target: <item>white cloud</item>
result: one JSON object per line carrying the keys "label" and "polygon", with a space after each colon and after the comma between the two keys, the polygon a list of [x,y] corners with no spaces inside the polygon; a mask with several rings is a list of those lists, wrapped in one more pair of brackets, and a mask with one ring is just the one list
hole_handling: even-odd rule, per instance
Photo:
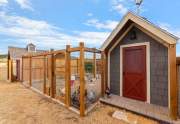
{"label": "white cloud", "polygon": [[34,43],[41,48],[46,49],[53,48],[57,49],[61,49],[64,48],[67,43],[71,42],[72,45],[77,45],[79,41],[83,41],[89,46],[95,46],[99,47],[104,40],[106,39],[110,32],[98,32],[80,31],[72,32],[72,34],[67,34],[63,33],[61,28],[55,26],[45,21],[39,20],[33,20],[25,17],[10,15],[4,12],[0,12],[0,35],[4,35],[4,36],[8,37],[8,41],[14,41],[14,45],[19,44],[24,45],[30,42]]}
{"label": "white cloud", "polygon": [[78,41],[90,41],[88,43],[92,45],[98,45],[98,46],[102,44],[106,39],[109,35],[111,33],[109,32],[90,32],[86,31],[84,32],[78,32],[77,37]]}
{"label": "white cloud", "polygon": [[28,0],[15,0],[20,6],[22,9],[27,9],[33,11],[32,5],[30,1]]}
{"label": "white cloud", "polygon": [[112,9],[117,11],[119,13],[123,15],[128,11],[128,6],[125,4],[130,1],[128,0],[111,0],[112,8]]}
{"label": "white cloud", "polygon": [[0,6],[4,6],[8,4],[8,1],[6,0],[0,0]]}
{"label": "white cloud", "polygon": [[87,15],[90,17],[94,16],[93,15],[93,13],[88,13]]}
{"label": "white cloud", "polygon": [[128,9],[129,8],[127,8],[122,4],[118,3],[120,4],[115,5],[114,8],[115,10],[119,12],[119,13],[125,15],[123,14],[127,13]]}
{"label": "white cloud", "polygon": [[85,23],[86,25],[96,27],[98,29],[105,29],[112,30],[117,26],[118,22],[119,21],[106,20],[108,21],[102,22],[101,22],[97,19],[91,19],[89,20]]}
{"label": "white cloud", "polygon": [[[112,10],[113,10],[117,11],[120,15],[124,15],[126,12],[130,10],[131,11],[136,11],[136,9],[135,0],[110,0],[112,8]],[[142,5],[141,4],[140,11],[141,9],[140,13],[145,12],[143,11],[147,11],[147,9],[142,7],[144,6]]]}

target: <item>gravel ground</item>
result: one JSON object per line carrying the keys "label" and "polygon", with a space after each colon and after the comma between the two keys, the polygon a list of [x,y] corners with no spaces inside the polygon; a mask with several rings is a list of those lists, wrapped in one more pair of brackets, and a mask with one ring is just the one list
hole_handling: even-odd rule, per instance
{"label": "gravel ground", "polygon": [[0,85],[0,124],[127,124],[126,122],[116,119],[112,118],[111,116],[113,112],[117,110],[125,112],[131,124],[134,124],[135,120],[137,123],[135,124],[156,124],[158,123],[154,121],[138,115],[134,114],[130,112],[99,103],[87,116],[83,118],[62,106],[47,99],[29,89],[26,88],[19,83],[14,83],[2,82],[1,80]]}

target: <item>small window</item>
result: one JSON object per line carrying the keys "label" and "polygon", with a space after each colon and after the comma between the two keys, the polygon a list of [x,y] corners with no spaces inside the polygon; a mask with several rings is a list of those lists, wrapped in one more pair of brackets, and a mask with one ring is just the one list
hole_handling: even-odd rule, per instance
{"label": "small window", "polygon": [[28,52],[36,52],[36,46],[32,44],[29,44],[27,47]]}
{"label": "small window", "polygon": [[132,31],[130,34],[130,40],[136,40],[137,38],[137,36],[136,31]]}
{"label": "small window", "polygon": [[33,46],[29,46],[29,51],[35,51],[35,47]]}

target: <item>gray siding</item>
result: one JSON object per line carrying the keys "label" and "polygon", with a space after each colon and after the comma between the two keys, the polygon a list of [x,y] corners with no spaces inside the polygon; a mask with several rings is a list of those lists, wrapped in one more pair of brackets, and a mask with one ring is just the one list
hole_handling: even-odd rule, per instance
{"label": "gray siding", "polygon": [[[138,29],[137,28],[133,28],[125,37],[113,50],[110,55],[110,89],[113,94],[119,95],[120,93],[120,47],[121,45],[137,43],[146,42],[150,42],[150,87],[150,98],[151,96],[150,102],[153,104],[155,104],[163,106],[168,106],[168,48],[167,48],[155,40]],[[131,31],[135,31],[137,35],[137,39],[135,40],[130,40],[130,35]]]}

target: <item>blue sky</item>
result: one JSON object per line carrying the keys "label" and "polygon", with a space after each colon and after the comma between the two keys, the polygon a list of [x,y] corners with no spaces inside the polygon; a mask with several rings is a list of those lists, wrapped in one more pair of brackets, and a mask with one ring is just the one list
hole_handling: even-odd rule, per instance
{"label": "blue sky", "polygon": [[[92,47],[100,47],[100,46],[119,22],[124,14],[129,10],[133,11],[137,10],[134,4],[134,0],[0,0],[0,43],[1,41],[0,49],[0,53],[7,53],[7,46],[14,46],[25,47],[27,43],[31,42],[37,45],[38,49],[48,49],[52,48],[59,49],[64,48],[66,44],[71,44],[74,46],[78,45],[79,41],[84,41],[87,46]],[[145,17],[157,25],[180,37],[180,20],[179,16],[180,0],[174,0],[171,4],[169,0],[144,0],[144,1],[141,7],[141,15]],[[180,45],[177,45],[177,55],[180,55]]]}

